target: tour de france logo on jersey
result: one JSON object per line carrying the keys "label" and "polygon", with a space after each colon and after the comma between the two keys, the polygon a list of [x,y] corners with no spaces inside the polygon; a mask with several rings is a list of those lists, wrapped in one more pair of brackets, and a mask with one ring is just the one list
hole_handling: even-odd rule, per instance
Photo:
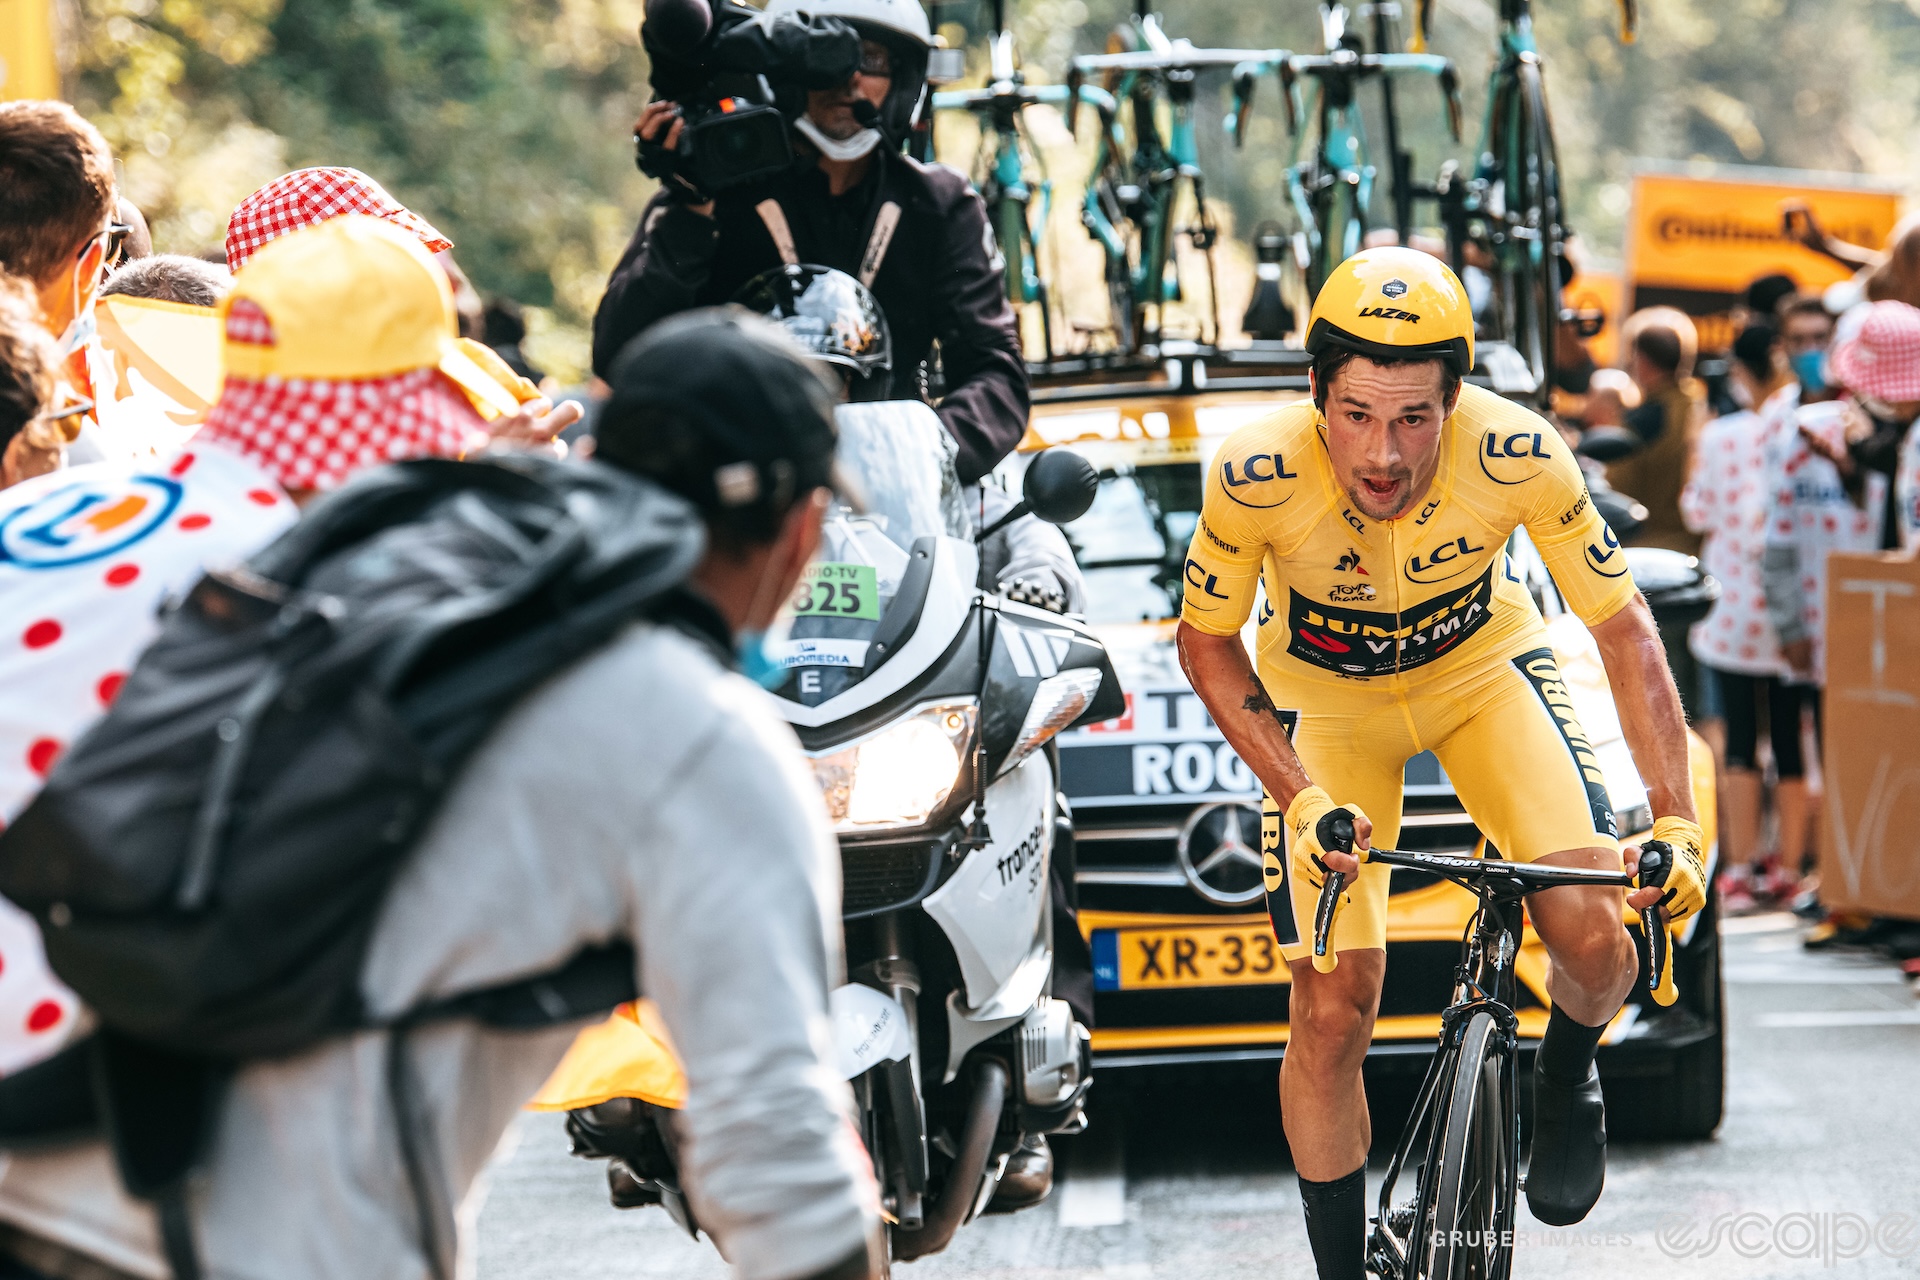
{"label": "tour de france logo on jersey", "polygon": [[0,564],[31,570],[59,569],[108,557],[138,542],[163,525],[181,503],[183,490],[178,481],[162,476],[115,477],[111,482],[82,481],[56,488],[32,502],[0,518]]}
{"label": "tour de france logo on jersey", "polygon": [[1522,484],[1544,473],[1552,456],[1547,447],[1547,429],[1537,430],[1489,430],[1482,439],[1478,453],[1478,460],[1483,473],[1496,483],[1504,485]]}

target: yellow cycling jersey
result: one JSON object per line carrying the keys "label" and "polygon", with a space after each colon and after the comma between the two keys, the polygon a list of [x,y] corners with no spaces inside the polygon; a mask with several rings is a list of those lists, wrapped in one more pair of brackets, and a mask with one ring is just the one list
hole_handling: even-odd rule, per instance
{"label": "yellow cycling jersey", "polygon": [[1632,600],[1636,590],[1617,539],[1595,510],[1574,457],[1553,427],[1533,412],[1469,384],[1441,431],[1439,470],[1420,504],[1398,519],[1381,522],[1360,514],[1335,478],[1325,445],[1326,421],[1308,399],[1227,436],[1210,465],[1201,513],[1187,556],[1182,621],[1211,635],[1233,636],[1246,624],[1263,576],[1267,597],[1258,626],[1257,665],[1276,702],[1308,685],[1406,675],[1431,666],[1434,676],[1507,661],[1544,643],[1538,608],[1503,552],[1514,528],[1525,526],[1572,610],[1590,626],[1606,620]]}

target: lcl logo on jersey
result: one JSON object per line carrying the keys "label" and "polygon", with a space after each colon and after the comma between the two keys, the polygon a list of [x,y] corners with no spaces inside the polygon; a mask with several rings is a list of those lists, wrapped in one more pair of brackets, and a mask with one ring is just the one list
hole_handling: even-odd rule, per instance
{"label": "lcl logo on jersey", "polygon": [[1227,496],[1240,505],[1258,509],[1273,509],[1291,499],[1292,493],[1289,489],[1272,501],[1264,500],[1274,495],[1265,486],[1271,482],[1297,478],[1297,472],[1287,470],[1283,456],[1279,453],[1255,453],[1237,461],[1229,459],[1222,462],[1222,478]]}
{"label": "lcl logo on jersey", "polygon": [[1525,483],[1543,472],[1543,464],[1553,456],[1547,449],[1545,432],[1540,431],[1490,432],[1484,437],[1482,446],[1477,455],[1484,474],[1496,483],[1510,485]]}
{"label": "lcl logo on jersey", "polygon": [[1486,550],[1484,545],[1471,545],[1469,538],[1463,535],[1428,552],[1411,556],[1406,563],[1404,573],[1408,580],[1416,583],[1429,584],[1447,580],[1472,567],[1471,555]]}
{"label": "lcl logo on jersey", "polygon": [[1196,599],[1196,592],[1200,596],[1214,600],[1223,601],[1230,599],[1229,595],[1218,590],[1217,575],[1209,572],[1195,560],[1188,559],[1184,566],[1186,607],[1205,612],[1215,611],[1219,606]]}
{"label": "lcl logo on jersey", "polygon": [[1618,540],[1611,528],[1603,524],[1602,544],[1588,543],[1585,548],[1585,558],[1589,568],[1599,575],[1611,578],[1623,577],[1629,571]]}

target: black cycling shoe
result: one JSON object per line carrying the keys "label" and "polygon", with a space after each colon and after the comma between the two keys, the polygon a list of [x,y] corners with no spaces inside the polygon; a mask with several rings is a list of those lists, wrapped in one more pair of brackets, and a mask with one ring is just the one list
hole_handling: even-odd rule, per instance
{"label": "black cycling shoe", "polygon": [[1527,1204],[1535,1217],[1549,1226],[1567,1226],[1583,1221],[1602,1193],[1606,1162],[1606,1137],[1604,1104],[1597,1068],[1590,1066],[1586,1080],[1577,1086],[1562,1085],[1545,1078],[1536,1066],[1534,1073],[1534,1127],[1526,1184]]}
{"label": "black cycling shoe", "polygon": [[989,1212],[1009,1212],[1030,1207],[1043,1201],[1050,1193],[1053,1182],[1053,1159],[1049,1144],[1043,1135],[1028,1136],[1010,1155],[1007,1165],[989,1205]]}

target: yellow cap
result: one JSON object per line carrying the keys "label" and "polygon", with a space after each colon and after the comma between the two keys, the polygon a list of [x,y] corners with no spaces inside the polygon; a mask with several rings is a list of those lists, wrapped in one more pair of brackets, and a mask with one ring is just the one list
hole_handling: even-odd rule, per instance
{"label": "yellow cap", "polygon": [[[457,384],[484,416],[513,412],[518,402],[510,390],[488,375],[460,345],[453,299],[447,276],[416,237],[379,218],[348,214],[281,236],[258,250],[237,273],[233,292],[221,303],[220,314],[226,328],[225,373],[231,377],[359,381],[435,367]],[[236,304],[250,303],[244,311],[264,314],[265,326],[227,322]]]}
{"label": "yellow cap", "polygon": [[1316,298],[1307,324],[1306,349],[1316,356],[1328,348],[1341,348],[1381,359],[1441,359],[1461,378],[1472,371],[1474,323],[1466,290],[1445,263],[1431,255],[1404,247],[1380,247],[1360,252],[1333,269]]}

